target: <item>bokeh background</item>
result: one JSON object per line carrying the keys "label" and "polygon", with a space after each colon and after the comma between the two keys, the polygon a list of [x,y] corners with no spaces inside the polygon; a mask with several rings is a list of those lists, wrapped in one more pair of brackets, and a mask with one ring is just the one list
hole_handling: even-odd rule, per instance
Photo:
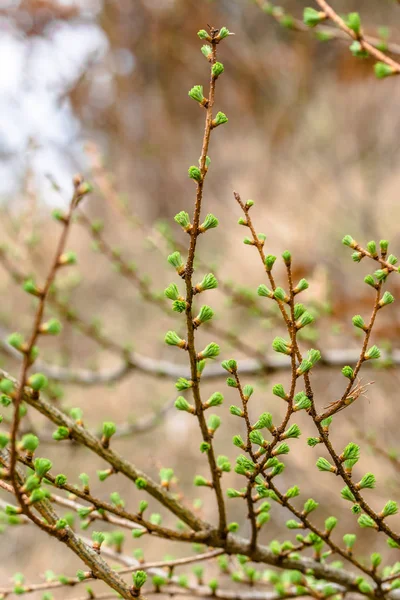
{"label": "bokeh background", "polygon": [[[199,345],[213,339],[221,343],[223,359],[270,352],[273,336],[283,331],[270,305],[257,299],[255,292],[264,275],[254,250],[241,242],[246,232],[236,224],[240,215],[232,191],[255,200],[254,217],[258,230],[267,233],[266,250],[277,255],[287,248],[293,253],[296,277],[306,276],[312,285],[304,296],[320,319],[303,344],[332,349],[358,348],[361,342],[349,319],[358,312],[367,318],[372,306],[372,292],[362,279],[374,266],[354,263],[340,241],[346,232],[363,242],[388,238],[394,254],[399,248],[399,90],[397,78],[376,82],[370,60],[355,60],[342,40],[317,41],[314,35],[285,29],[250,0],[63,0],[1,0],[0,5],[0,177],[2,253],[13,267],[0,270],[0,324],[3,331],[29,331],[34,305],[14,280],[23,274],[43,280],[59,231],[50,215],[52,208],[66,206],[72,190],[72,175],[81,171],[96,188],[83,210],[88,220],[104,220],[103,235],[114,257],[109,261],[83,222],[76,223],[68,246],[78,253],[79,265],[62,274],[57,283],[61,299],[70,306],[61,338],[43,343],[42,358],[56,365],[102,369],[117,365],[121,357],[81,333],[71,317],[78,314],[87,325],[93,338],[101,335],[156,360],[183,361],[183,357],[163,344],[163,335],[169,328],[180,330],[179,316],[160,310],[158,296],[175,277],[165,261],[170,249],[188,241],[173,223],[174,213],[192,208],[194,189],[186,174],[189,164],[196,164],[201,147],[204,114],[186,94],[193,84],[207,85],[208,70],[196,32],[208,24],[235,32],[219,49],[225,72],[218,83],[216,108],[227,113],[230,122],[212,135],[204,208],[219,217],[221,227],[199,243],[199,275],[213,268],[225,286],[206,299],[217,311],[220,327],[238,337],[245,347],[232,347],[226,335],[218,339],[208,330],[199,333]],[[364,397],[337,418],[331,437],[339,449],[352,440],[361,443],[360,476],[369,469],[378,477],[378,489],[367,494],[374,509],[398,495],[398,369],[363,371],[363,383],[376,382]],[[187,415],[170,411],[155,427],[115,441],[115,447],[155,477],[160,467],[173,467],[178,478],[175,489],[189,502],[201,496],[205,518],[215,520],[215,507],[208,493],[192,487],[193,473],[208,474],[196,425]],[[63,407],[81,406],[89,428],[98,429],[104,419],[126,425],[151,416],[175,398],[174,380],[133,373],[119,384],[106,387],[52,386],[52,398]],[[341,515],[337,537],[358,527],[347,503],[340,498],[341,483],[325,473],[316,477],[315,461],[321,452],[306,445],[305,437],[314,433],[306,414],[297,420],[305,435],[294,443],[280,487],[300,484],[303,500],[311,496],[322,504],[315,519],[320,525],[329,514]],[[23,572],[29,580],[39,580],[46,569],[72,576],[80,565],[72,555],[39,532],[25,528],[5,528],[0,539],[0,584],[6,586],[15,570]],[[45,430],[41,454],[54,458],[54,472],[65,472],[73,483],[83,470],[91,476],[92,490],[103,497],[118,488],[130,509],[136,506],[142,494],[117,475],[111,484],[97,482],[96,470],[106,467],[96,457],[65,442],[64,451],[48,441],[53,428],[32,414],[28,423]],[[360,10],[365,31],[376,34],[377,27],[390,25],[390,40],[400,40],[399,9],[393,2],[335,2],[338,11]],[[230,439],[240,428],[227,407],[238,401],[222,380],[204,385],[204,396],[218,389],[227,394],[216,449],[234,459],[236,453]],[[257,390],[250,403],[254,419],[267,409],[279,418],[283,410],[270,391],[273,383],[287,383],[288,373],[248,378]],[[319,408],[340,397],[344,387],[340,370],[320,367],[313,377]],[[397,303],[379,317],[374,341],[387,350],[399,348],[399,314]],[[132,541],[127,532],[126,553],[143,546],[148,559],[189,554],[188,548],[151,540]],[[283,523],[291,516],[274,506],[271,522],[261,536],[265,544],[275,538],[294,539]],[[357,551],[367,557],[372,543],[389,553],[381,536],[362,532]],[[243,535],[247,530],[243,503],[229,501],[229,519],[239,521]],[[376,455],[365,438],[373,435],[377,444],[392,451],[392,460]],[[119,257],[136,266],[135,277],[121,277]],[[301,19],[302,3],[285,0],[283,9]],[[2,365],[17,374],[18,363],[4,353]],[[224,478],[225,486],[240,487],[239,477],[233,473]],[[397,297],[400,286],[393,277],[389,289]],[[241,302],[232,300],[232,289]]]}

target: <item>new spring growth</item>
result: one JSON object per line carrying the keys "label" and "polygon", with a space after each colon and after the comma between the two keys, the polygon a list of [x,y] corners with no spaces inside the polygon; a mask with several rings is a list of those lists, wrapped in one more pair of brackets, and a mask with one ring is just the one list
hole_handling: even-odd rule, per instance
{"label": "new spring growth", "polygon": [[289,297],[285,291],[280,287],[277,287],[275,290],[273,296],[274,294],[275,299],[286,303],[289,301]]}
{"label": "new spring growth", "polygon": [[316,10],[310,7],[305,7],[303,14],[303,20],[304,24],[311,28],[316,26],[327,18],[325,12]]}
{"label": "new spring growth", "polygon": [[25,434],[22,439],[19,445],[19,449],[25,451],[27,459],[31,459],[39,444],[39,438],[33,434]]}
{"label": "new spring growth", "polygon": [[175,384],[176,389],[179,391],[183,391],[189,389],[193,386],[193,382],[182,377],[180,378],[179,378]]}
{"label": "new spring growth", "polygon": [[212,122],[212,127],[214,128],[220,125],[224,124],[228,122],[228,118],[227,117],[223,112],[219,111],[216,115]]}
{"label": "new spring growth", "polygon": [[41,324],[39,328],[39,332],[42,334],[53,335],[59,335],[62,330],[62,325],[58,319],[53,318],[48,321],[44,323]]}
{"label": "new spring growth", "polygon": [[49,459],[43,458],[36,458],[34,461],[34,467],[36,475],[41,479],[43,478],[52,467],[52,463]]}
{"label": "new spring growth", "polygon": [[58,264],[58,266],[62,266],[75,265],[77,262],[77,256],[75,252],[69,251],[64,253],[59,257]]}
{"label": "new spring growth", "polygon": [[202,106],[206,107],[208,104],[208,100],[204,97],[203,92],[203,86],[201,85],[196,85],[190,89],[188,93],[189,97],[196,101],[197,102]]}
{"label": "new spring growth", "polygon": [[37,373],[30,376],[27,381],[27,385],[31,387],[35,392],[39,391],[44,388],[48,385],[48,381],[47,377],[43,374],[41,373]]}
{"label": "new spring growth", "polygon": [[189,178],[190,178],[198,182],[199,182],[202,180],[202,176],[200,168],[196,166],[190,166],[188,170],[188,174]]}
{"label": "new spring growth", "polygon": [[320,352],[319,351],[314,349],[309,349],[307,359],[304,359],[296,371],[297,375],[300,376],[307,372],[320,360],[321,356]]}
{"label": "new spring growth", "polygon": [[207,401],[207,402],[203,404],[204,409],[205,409],[222,405],[224,398],[222,394],[218,392],[214,392]]}
{"label": "new spring growth", "polygon": [[195,293],[200,293],[206,290],[214,289],[217,288],[218,284],[216,277],[211,273],[205,275],[202,281],[199,283],[195,285],[194,290]]}
{"label": "new spring growth", "polygon": [[269,272],[271,271],[276,260],[276,256],[272,255],[267,255],[265,258],[265,264],[267,272]]}
{"label": "new spring growth", "polygon": [[365,331],[368,331],[368,327],[366,326],[363,318],[359,315],[355,315],[352,319],[353,325],[357,328],[359,328]]}
{"label": "new spring growth", "polygon": [[237,364],[236,360],[232,359],[228,359],[230,360],[223,361],[221,364],[221,365],[224,369],[230,373],[235,373],[237,370]]}
{"label": "new spring growth", "polygon": [[134,597],[136,594],[136,598],[140,593],[140,590],[146,582],[147,580],[147,575],[144,571],[140,570],[137,571],[132,574],[133,581],[133,585]]}
{"label": "new spring growth", "polygon": [[386,305],[390,304],[394,302],[394,298],[390,292],[386,291],[379,302],[379,307],[381,307],[381,308]]}
{"label": "new spring growth", "polygon": [[295,325],[298,330],[314,322],[314,318],[312,314],[307,311],[304,311],[300,317],[301,318],[297,319]]}
{"label": "new spring growth", "polygon": [[306,279],[302,278],[298,283],[294,289],[293,291],[295,295],[309,288],[309,284]]}
{"label": "new spring growth", "polygon": [[375,75],[378,79],[382,79],[395,74],[396,72],[394,68],[381,61],[378,61],[374,66],[374,71]]}
{"label": "new spring growth", "polygon": [[222,27],[219,31],[219,32],[216,38],[217,41],[220,41],[228,36],[233,35],[235,34],[231,32],[225,27]]}
{"label": "new spring growth", "polygon": [[32,295],[37,297],[41,297],[42,295],[42,290],[39,289],[32,278],[28,279],[24,282],[23,287],[24,291]]}
{"label": "new spring growth", "polygon": [[192,227],[188,213],[184,211],[182,211],[175,215],[174,220],[183,228],[185,232],[189,232],[190,231]]}
{"label": "new spring growth", "polygon": [[216,79],[224,72],[224,68],[223,64],[219,62],[215,62],[213,66],[212,67],[212,73],[214,78]]}
{"label": "new spring growth", "polygon": [[113,422],[105,422],[103,423],[102,434],[101,443],[104,448],[108,448],[109,446],[110,440],[112,436],[116,433],[116,424]]}
{"label": "new spring growth", "polygon": [[218,226],[219,222],[218,220],[213,214],[209,213],[210,214],[207,214],[204,221],[199,227],[199,232],[202,233],[210,229],[215,228]]}
{"label": "new spring growth", "polygon": [[211,320],[214,315],[213,311],[209,306],[205,305],[203,305],[199,313],[193,320],[193,324],[196,328],[200,326],[201,324]]}
{"label": "new spring growth", "polygon": [[376,479],[374,475],[371,473],[366,473],[362,478],[355,486],[358,489],[371,489],[375,488],[376,483]]}
{"label": "new spring growth", "polygon": [[219,428],[221,424],[221,420],[219,416],[217,415],[210,415],[207,424],[208,429],[208,433],[212,436],[218,428]]}
{"label": "new spring growth", "polygon": [[374,359],[378,359],[381,355],[381,353],[379,349],[376,345],[373,345],[364,355],[364,359],[367,360]]}
{"label": "new spring growth", "polygon": [[210,45],[206,44],[201,47],[201,51],[203,55],[208,59],[206,60],[211,60],[212,58],[212,49]]}
{"label": "new spring growth", "polygon": [[335,473],[336,471],[336,467],[335,467],[328,462],[329,461],[322,457],[319,457],[316,464],[318,470],[323,471],[331,472]]}
{"label": "new spring growth", "polygon": [[179,275],[181,276],[184,274],[185,268],[182,258],[179,252],[177,251],[169,255],[167,259],[168,263],[174,267]]}
{"label": "new spring growth", "polygon": [[342,373],[345,377],[349,379],[353,379],[354,377],[354,372],[351,366],[344,366],[342,369]]}
{"label": "new spring growth", "polygon": [[289,399],[288,398],[288,396],[285,391],[282,384],[275,384],[272,389],[272,393],[276,396],[277,396],[285,400]]}
{"label": "new spring growth", "polygon": [[194,478],[194,485],[200,487],[208,487],[212,488],[213,486],[212,482],[208,480],[202,476],[198,475],[197,474]]}
{"label": "new spring growth", "polygon": [[356,241],[349,235],[347,235],[343,237],[342,242],[345,245],[349,247],[354,249],[357,248],[358,245]]}
{"label": "new spring growth", "polygon": [[164,339],[167,344],[172,346],[176,346],[182,349],[187,349],[187,342],[179,337],[177,333],[173,331],[168,331],[170,332],[167,332]]}
{"label": "new spring growth", "polygon": [[195,409],[184,397],[180,396],[176,399],[175,403],[175,407],[179,410],[194,414],[196,413]]}
{"label": "new spring growth", "polygon": [[161,486],[167,489],[169,489],[170,484],[174,476],[174,472],[173,469],[169,468],[162,468],[159,473],[161,484]]}
{"label": "new spring growth", "polygon": [[213,343],[208,344],[202,351],[197,354],[197,360],[209,359],[213,359],[217,357],[219,355],[220,349],[220,348],[216,343],[212,342]]}
{"label": "new spring growth", "polygon": [[257,290],[257,294],[262,297],[274,298],[274,294],[266,285],[262,284],[258,286]]}
{"label": "new spring growth", "polygon": [[275,337],[272,344],[273,349],[278,353],[286,354],[287,355],[291,355],[292,351],[292,347],[291,344],[280,337]]}
{"label": "new spring growth", "polygon": [[354,13],[349,13],[347,16],[346,23],[351,30],[357,35],[355,36],[359,36],[361,32],[361,26],[360,17],[358,13],[356,12],[352,12]]}

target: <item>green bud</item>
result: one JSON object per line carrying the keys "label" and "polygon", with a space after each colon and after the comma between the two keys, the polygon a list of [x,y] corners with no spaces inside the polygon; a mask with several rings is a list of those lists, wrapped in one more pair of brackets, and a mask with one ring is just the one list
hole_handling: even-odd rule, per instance
{"label": "green bud", "polygon": [[206,408],[220,406],[223,402],[224,397],[221,393],[217,392],[214,392],[207,401],[205,405]]}
{"label": "green bud", "polygon": [[201,486],[208,487],[212,487],[212,484],[202,476],[198,475],[196,475],[194,479],[194,485],[199,487]]}
{"label": "green bud", "polygon": [[300,303],[296,303],[294,307],[294,316],[297,321],[306,311],[306,309],[304,305]]}
{"label": "green bud", "polygon": [[209,432],[212,434],[218,429],[221,423],[221,418],[217,415],[210,415],[207,424]]}
{"label": "green bud", "polygon": [[203,94],[203,86],[199,85],[196,85],[190,89],[188,93],[189,97],[201,104],[203,105],[207,103],[207,101]]}
{"label": "green bud", "polygon": [[61,487],[64,486],[67,482],[67,477],[63,474],[58,474],[55,478],[55,484],[57,487]]}
{"label": "green bud", "polygon": [[147,580],[147,575],[144,571],[140,570],[137,571],[132,574],[133,581],[134,587],[135,589],[139,589],[144,585]]}
{"label": "green bud", "polygon": [[140,477],[136,479],[135,484],[138,489],[145,489],[147,486],[147,481],[143,478]]}
{"label": "green bud", "polygon": [[39,444],[39,440],[38,437],[32,434],[26,434],[22,437],[21,444],[21,448],[30,453],[33,453],[37,448]]}
{"label": "green bud", "polygon": [[245,444],[241,436],[239,435],[235,435],[232,440],[234,445],[238,447],[243,449],[245,448]]}
{"label": "green bud", "polygon": [[349,443],[344,450],[341,456],[342,461],[343,460],[354,460],[358,461],[358,460],[360,456],[360,448],[357,444],[353,443]]}
{"label": "green bud", "polygon": [[228,457],[227,457],[223,455],[219,455],[217,458],[217,465],[219,469],[223,472],[230,472],[231,470],[231,466]]}
{"label": "green bud", "polygon": [[214,311],[208,306],[204,305],[201,309],[199,314],[195,318],[193,321],[194,325],[197,327],[203,323],[204,323],[211,320],[214,315]]}
{"label": "green bud", "polygon": [[224,124],[228,122],[228,118],[226,116],[223,112],[218,112],[216,116],[212,122],[213,127],[216,127],[220,125]]}
{"label": "green bud", "polygon": [[310,7],[305,7],[303,13],[303,20],[304,24],[311,28],[316,26],[324,20],[326,19],[326,14],[322,11],[318,11]]}
{"label": "green bud", "polygon": [[257,422],[253,425],[253,429],[259,429],[266,428],[270,431],[274,429],[273,423],[272,420],[272,416],[269,412],[264,412],[259,418]]}
{"label": "green bud", "polygon": [[0,432],[0,449],[4,449],[8,444],[10,440],[10,435],[3,432]]}
{"label": "green bud", "polygon": [[183,397],[181,396],[176,399],[175,403],[175,407],[179,410],[188,412],[192,414],[195,414],[195,408]]}
{"label": "green bud", "polygon": [[270,518],[270,514],[267,512],[263,512],[259,514],[256,519],[257,527],[259,528],[263,526],[265,524],[269,522]]}
{"label": "green bud", "polygon": [[357,485],[356,487],[359,489],[371,489],[375,488],[376,483],[376,479],[374,475],[371,473],[366,473]]}
{"label": "green bud", "polygon": [[228,524],[227,528],[229,532],[234,533],[238,531],[239,529],[239,524],[235,522],[232,522]]}
{"label": "green bud", "polygon": [[377,254],[377,247],[375,241],[371,241],[367,243],[367,249],[370,254],[375,257]]}
{"label": "green bud", "polygon": [[300,280],[297,285],[293,290],[295,294],[297,294],[308,289],[309,285],[309,284],[306,279],[304,279],[304,278]]}
{"label": "green bud", "polygon": [[178,299],[180,300],[175,300],[172,305],[173,312],[174,311],[179,313],[183,313],[186,309],[186,301],[182,299]]}
{"label": "green bud", "polygon": [[142,515],[148,507],[148,502],[145,500],[141,500],[139,504],[139,514]]}
{"label": "green bud", "polygon": [[379,306],[382,307],[386,305],[390,304],[394,302],[394,298],[387,290],[382,297],[379,303]]}
{"label": "green bud", "polygon": [[233,498],[243,497],[244,496],[244,492],[239,491],[232,488],[228,488],[227,491],[227,496],[232,499]]}
{"label": "green bud", "polygon": [[302,410],[307,410],[311,407],[311,403],[310,399],[306,396],[304,392],[300,392],[294,396],[294,409],[295,411]]}
{"label": "green bud", "polygon": [[165,336],[164,341],[169,345],[174,346],[178,346],[179,348],[186,349],[187,344],[185,340],[181,339],[176,332],[172,331],[169,331]]}
{"label": "green bud", "polygon": [[286,527],[291,530],[299,529],[303,529],[304,527],[304,525],[300,522],[293,520],[295,519],[291,519],[287,521],[286,522]]}
{"label": "green bud", "polygon": [[387,263],[388,261],[391,265],[395,265],[398,261],[397,257],[392,254],[390,254],[387,259]]}
{"label": "green bud", "polygon": [[330,533],[336,526],[338,521],[336,517],[330,516],[332,517],[328,517],[325,521],[325,528],[326,532]]}
{"label": "green bud", "polygon": [[174,219],[185,231],[189,231],[191,227],[190,219],[188,213],[184,211],[182,211],[175,215]]}
{"label": "green bud", "polygon": [[346,377],[350,379],[353,379],[354,375],[354,373],[353,369],[349,366],[344,366],[342,369],[342,374]]}
{"label": "green bud", "polygon": [[396,70],[392,67],[383,62],[379,61],[375,63],[374,68],[375,75],[378,79],[382,79],[394,74]]}
{"label": "green bud", "polygon": [[116,432],[116,424],[113,422],[104,422],[103,425],[102,431],[104,438],[110,439]]}
{"label": "green bud", "polygon": [[288,454],[290,450],[288,444],[285,442],[284,442],[280,444],[273,450],[273,456],[276,456],[284,454]]}
{"label": "green bud", "polygon": [[212,67],[212,73],[214,77],[214,78],[218,78],[224,71],[224,67],[222,63],[218,62],[216,62]]}
{"label": "green bud", "polygon": [[51,319],[47,322],[43,323],[40,327],[40,331],[42,334],[57,335],[62,331],[62,325],[58,319],[52,318],[54,319]]}
{"label": "green bud", "polygon": [[190,166],[188,170],[188,177],[198,182],[200,182],[202,179],[202,175],[200,169],[196,166]]}
{"label": "green bud", "polygon": [[396,514],[398,511],[398,506],[396,502],[391,500],[389,500],[386,504],[381,512],[381,516],[384,518]]}
{"label": "green bud", "polygon": [[289,297],[286,293],[281,287],[277,287],[274,292],[274,298],[283,302],[288,302],[289,298]]}
{"label": "green bud", "polygon": [[384,268],[386,269],[379,269],[374,272],[374,275],[378,281],[382,282],[386,281],[386,279],[388,275],[388,269]]}
{"label": "green bud", "polygon": [[201,453],[205,453],[209,451],[211,447],[209,443],[203,441],[200,445],[200,451]]}
{"label": "green bud", "polygon": [[360,35],[361,26],[360,17],[358,13],[356,12],[352,12],[354,13],[349,13],[347,17],[346,22],[348,26],[356,35]]}
{"label": "green bud", "polygon": [[210,229],[215,228],[218,226],[219,222],[218,220],[213,214],[209,213],[210,214],[207,214],[204,221],[199,227],[199,231],[202,233]]}
{"label": "green bud", "polygon": [[372,275],[368,275],[364,278],[364,282],[374,288],[376,288],[376,284],[374,279]]}
{"label": "green bud", "polygon": [[353,494],[349,488],[347,487],[349,486],[345,486],[341,491],[341,494],[342,498],[351,502],[355,502],[356,500]]}
{"label": "green bud", "polygon": [[237,363],[234,359],[230,359],[222,362],[221,365],[225,370],[231,373],[233,373],[237,371]]}
{"label": "green bud", "polygon": [[316,509],[319,505],[319,503],[318,503],[312,499],[308,499],[305,503],[303,509],[303,514],[307,516],[310,513]]}
{"label": "green bud", "polygon": [[215,343],[213,342],[209,344],[197,355],[197,360],[208,359],[212,359],[216,358],[219,354],[220,350],[220,347]]}
{"label": "green bud", "polygon": [[35,471],[39,478],[43,478],[46,474],[52,467],[52,463],[49,459],[43,458],[36,458],[34,461],[34,467]]}
{"label": "green bud", "polygon": [[277,384],[273,386],[272,390],[273,394],[281,398],[286,400],[287,399],[287,395],[284,389],[282,384]]}
{"label": "green bud", "polygon": [[298,486],[294,486],[291,488],[289,488],[285,494],[285,497],[288,499],[296,497],[300,494],[300,490],[299,490]]}
{"label": "green bud", "polygon": [[206,58],[209,59],[211,58],[212,50],[211,46],[207,45],[203,45],[201,49],[201,51]]}
{"label": "green bud", "polygon": [[211,41],[211,39],[209,35],[206,30],[202,29],[197,34],[200,39],[205,39],[209,41]]}
{"label": "green bud", "polygon": [[309,437],[307,440],[307,444],[311,447],[315,447],[317,444],[321,443],[321,442],[320,438],[313,437]]}
{"label": "green bud", "polygon": [[359,524],[361,528],[378,528],[372,518],[365,514],[362,514],[358,519],[358,524]]}
{"label": "green bud", "polygon": [[178,273],[178,274],[182,274],[185,270],[185,266],[182,260],[181,254],[177,251],[168,256],[167,260],[169,264],[175,268]]}
{"label": "green bud", "polygon": [[265,443],[265,441],[262,435],[259,431],[260,430],[253,430],[255,431],[251,431],[249,435],[249,438],[251,442],[260,446],[263,447]]}
{"label": "green bud", "polygon": [[365,353],[364,358],[365,360],[374,359],[378,359],[381,355],[379,348],[375,345],[368,349],[369,350]]}
{"label": "green bud", "polygon": [[242,417],[244,413],[243,412],[240,408],[234,405],[231,405],[229,411],[230,409],[230,413],[235,416]]}
{"label": "green bud", "polygon": [[301,431],[298,425],[294,424],[289,427],[289,429],[282,435],[282,439],[297,438],[301,435]]}
{"label": "green bud", "polygon": [[19,333],[15,332],[8,336],[7,341],[8,344],[16,349],[20,351],[23,351],[24,341],[23,336]]}
{"label": "green bud", "polygon": [[347,246],[352,248],[356,248],[357,244],[357,243],[350,235],[346,235],[342,240],[342,243]]}
{"label": "green bud", "polygon": [[319,471],[336,472],[336,468],[329,463],[325,458],[321,457],[317,459],[317,461],[316,465]]}
{"label": "green bud", "polygon": [[229,387],[238,388],[238,385],[235,379],[231,378],[227,378],[226,382]]}
{"label": "green bud", "polygon": [[191,388],[193,384],[194,383],[182,377],[178,379],[178,380],[175,384],[176,389],[179,391],[183,391]]}
{"label": "green bud", "polygon": [[262,284],[258,286],[257,290],[257,294],[262,297],[274,298],[274,294],[266,285]]}
{"label": "green bud", "polygon": [[59,264],[60,266],[75,265],[77,262],[77,256],[75,252],[69,251],[64,253],[59,257],[58,265]]}
{"label": "green bud", "polygon": [[219,32],[217,39],[221,40],[230,35],[234,35],[225,27],[222,27]]}
{"label": "green bud", "polygon": [[52,438],[56,441],[61,441],[69,438],[70,434],[70,432],[68,428],[64,426],[59,426],[56,430],[52,435]]}
{"label": "green bud", "polygon": [[37,373],[30,376],[27,381],[28,386],[30,386],[34,391],[38,391],[47,386],[48,384],[48,380],[46,376],[41,373]]}
{"label": "green bud", "polygon": [[14,390],[14,383],[10,380],[6,378],[5,378],[0,381],[0,391],[4,393],[4,394],[11,395]]}
{"label": "green bud", "polygon": [[296,322],[296,329],[300,329],[314,322],[314,317],[309,312],[305,311],[301,317]]}
{"label": "green bud", "polygon": [[347,549],[347,550],[351,550],[353,547],[357,539],[355,534],[345,534],[343,537],[343,541]]}
{"label": "green bud", "polygon": [[361,329],[365,331],[367,328],[363,319],[360,315],[355,315],[352,319],[353,325],[356,327]]}
{"label": "green bud", "polygon": [[243,395],[245,400],[248,401],[254,391],[254,389],[250,384],[249,386],[248,384],[243,387]]}
{"label": "green bud", "polygon": [[274,350],[278,353],[282,353],[288,355],[292,354],[292,348],[290,344],[290,342],[286,342],[283,338],[279,337],[276,337],[273,341],[272,346]]}
{"label": "green bud", "polygon": [[41,292],[38,288],[34,282],[32,278],[30,278],[25,281],[23,285],[23,290],[28,293],[34,296],[40,296]]}
{"label": "green bud", "polygon": [[271,271],[276,260],[276,256],[272,255],[267,255],[265,259],[265,264],[267,269],[267,273]]}
{"label": "green bud", "polygon": [[217,280],[213,274],[209,273],[210,274],[205,275],[203,279],[200,283],[195,286],[195,289],[198,293],[203,291],[217,288],[218,285]]}

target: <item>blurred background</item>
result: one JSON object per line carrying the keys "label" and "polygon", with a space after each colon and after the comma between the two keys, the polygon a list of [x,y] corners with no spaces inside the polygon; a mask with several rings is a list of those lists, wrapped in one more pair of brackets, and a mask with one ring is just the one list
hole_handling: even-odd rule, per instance
{"label": "blurred background", "polygon": [[[98,372],[118,365],[126,347],[155,360],[184,361],[183,357],[163,344],[163,335],[170,328],[183,333],[183,324],[162,300],[162,290],[176,277],[165,261],[171,250],[188,243],[172,219],[179,210],[192,211],[194,188],[186,173],[200,155],[204,114],[186,94],[195,83],[207,86],[208,70],[196,32],[208,24],[235,32],[219,49],[225,72],[218,83],[216,109],[226,113],[230,122],[212,135],[204,209],[217,215],[221,226],[199,241],[199,278],[212,269],[223,284],[205,300],[216,310],[220,331],[201,330],[198,345],[214,340],[221,344],[223,358],[259,358],[270,352],[273,336],[284,332],[270,304],[255,293],[265,274],[253,248],[241,244],[246,231],[236,224],[240,214],[231,191],[255,200],[253,216],[258,230],[267,234],[266,251],[278,255],[287,248],[293,253],[295,276],[309,279],[310,289],[303,297],[319,318],[302,343],[306,346],[339,350],[360,348],[360,339],[351,324],[351,316],[359,312],[366,320],[372,309],[373,293],[362,279],[375,266],[355,263],[340,241],[347,232],[364,244],[370,239],[389,238],[394,255],[400,248],[398,221],[400,93],[397,78],[376,82],[370,60],[354,59],[343,40],[318,41],[312,32],[299,33],[281,25],[251,0],[0,0],[0,180],[1,216],[0,325],[3,332],[31,330],[33,303],[20,286],[28,275],[43,281],[60,231],[50,212],[66,206],[71,195],[73,174],[80,172],[95,186],[70,237],[69,247],[78,253],[78,265],[61,274],[48,314],[63,317],[65,328],[59,339],[42,343],[42,360],[72,369],[82,367]],[[208,476],[196,422],[173,410],[154,424],[152,417],[175,399],[174,379],[158,378],[134,370],[123,380],[107,387],[52,384],[48,395],[64,408],[82,407],[86,426],[98,431],[103,420],[113,420],[123,427],[152,421],[115,443],[115,448],[155,477],[160,467],[173,467],[178,478],[175,488],[189,503],[199,496],[204,502],[201,512],[206,519],[215,521],[215,506],[208,493],[192,487],[193,473]],[[378,478],[378,489],[367,496],[375,509],[398,495],[397,420],[398,369],[363,369],[363,383],[375,382],[366,395],[336,419],[331,438],[338,449],[353,440],[361,444],[360,476],[370,469]],[[357,527],[350,505],[340,498],[341,483],[325,473],[315,478],[319,448],[308,448],[304,439],[314,433],[306,414],[297,419],[305,435],[294,442],[280,486],[300,484],[303,501],[311,496],[322,504],[314,520],[320,525],[329,514],[341,515],[336,539]],[[12,572],[22,571],[30,581],[40,579],[46,569],[73,576],[80,563],[66,550],[29,527],[4,527],[0,548],[0,585],[7,586]],[[131,510],[144,495],[117,475],[112,484],[98,482],[95,470],[107,467],[97,458],[65,441],[63,454],[51,440],[52,426],[30,413],[24,427],[45,428],[41,453],[54,459],[54,472],[64,472],[74,484],[82,470],[90,474],[93,492],[104,498],[117,488]],[[389,41],[400,41],[399,8],[392,1],[334,2],[338,11],[360,10],[365,32],[375,35],[379,27],[389,26]],[[217,436],[217,451],[234,459],[237,453],[230,440],[240,427],[227,408],[238,400],[222,379],[204,384],[204,397],[218,389],[227,395],[220,413],[224,424]],[[288,384],[288,372],[247,378],[257,388],[250,405],[254,420],[267,409],[278,419],[283,410],[270,390],[274,383]],[[380,314],[373,341],[389,352],[399,347],[400,318],[397,303]],[[319,408],[339,398],[345,386],[339,369],[319,368],[313,378]],[[189,554],[189,548],[146,539],[132,541],[127,531],[126,553],[143,546],[148,560]],[[262,534],[262,542],[295,538],[283,525],[291,516],[273,506],[271,522]],[[392,556],[377,534],[362,532],[357,554],[368,556],[371,542]],[[240,522],[242,535],[247,534],[243,502],[231,499],[229,519]],[[303,4],[285,0],[283,10],[301,20]],[[365,436],[392,451],[390,459],[373,452]],[[5,352],[1,365],[17,375],[18,363]],[[225,486],[240,487],[240,477],[232,473],[224,478]],[[394,277],[388,287],[397,299],[400,285]],[[285,287],[282,268],[277,267],[279,281]],[[174,524],[166,514],[165,524]]]}

